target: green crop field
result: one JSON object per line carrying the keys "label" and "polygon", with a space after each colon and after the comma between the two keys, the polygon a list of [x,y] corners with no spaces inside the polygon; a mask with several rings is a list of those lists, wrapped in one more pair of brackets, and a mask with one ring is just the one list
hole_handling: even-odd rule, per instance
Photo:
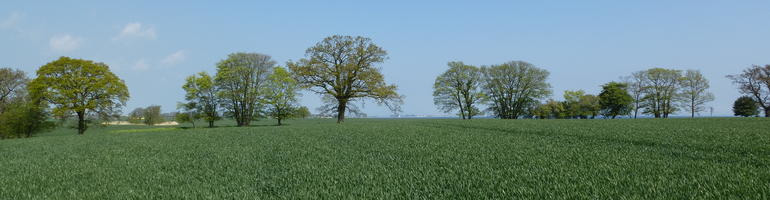
{"label": "green crop field", "polygon": [[352,119],[340,125],[331,120],[289,120],[287,126],[272,126],[273,121],[259,121],[256,126],[185,129],[170,127],[127,126],[93,127],[83,136],[76,135],[74,130],[60,129],[31,138],[0,141],[0,199],[241,199],[264,198],[293,199],[301,198],[354,199],[386,198],[415,199],[555,198],[630,199],[668,198],[675,199],[770,199],[770,120],[757,118],[713,118],[706,119],[574,120],[507,120],[485,119],[466,121],[451,119]]}

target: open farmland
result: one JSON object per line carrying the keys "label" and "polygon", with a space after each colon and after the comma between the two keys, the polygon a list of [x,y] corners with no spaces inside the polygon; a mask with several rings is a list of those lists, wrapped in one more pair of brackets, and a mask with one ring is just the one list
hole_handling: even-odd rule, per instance
{"label": "open farmland", "polygon": [[174,199],[315,198],[338,199],[399,198],[477,199],[482,198],[565,198],[632,199],[671,198],[675,199],[708,198],[768,199],[770,193],[770,120],[755,118],[714,118],[706,119],[576,120],[507,120],[483,119],[466,121],[445,119],[352,119],[344,124],[335,124],[330,120],[290,120],[287,126],[270,126],[274,121],[262,121],[249,128],[230,127],[186,129],[167,127],[125,126],[94,127],[86,135],[77,135],[72,129],[62,129],[27,139],[0,141],[0,196],[4,199],[76,199],[151,198]]}

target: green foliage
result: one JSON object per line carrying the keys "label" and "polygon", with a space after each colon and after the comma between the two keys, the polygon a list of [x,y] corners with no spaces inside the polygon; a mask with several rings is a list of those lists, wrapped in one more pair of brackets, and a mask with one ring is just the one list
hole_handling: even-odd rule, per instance
{"label": "green foliage", "polygon": [[31,95],[35,98],[40,98],[49,103],[53,104],[53,114],[59,116],[66,116],[74,112],[78,118],[78,133],[83,134],[87,128],[86,123],[86,117],[93,113],[111,113],[123,106],[129,97],[128,90],[123,81],[110,71],[108,65],[101,63],[96,63],[92,61],[62,57],[57,60],[49,63],[39,68],[37,72],[37,77],[29,85]]}
{"label": "green foliage", "polygon": [[563,103],[565,111],[564,115],[568,118],[579,118],[581,119],[594,118],[598,115],[601,108],[599,101],[599,98],[594,95],[587,94],[582,90],[573,91],[565,90],[564,95],[565,100]]}
{"label": "green foliage", "polygon": [[[481,119],[469,121],[445,119],[349,119],[343,127],[327,119],[297,120],[290,126],[221,127],[214,129],[188,129],[136,126],[113,126],[91,129],[90,134],[78,137],[61,132],[41,134],[33,140],[0,140],[0,194],[7,199],[191,199],[205,198],[218,199],[414,199],[556,199],[768,199],[770,173],[767,126],[770,120],[763,118],[707,118],[702,119],[576,120],[514,120]],[[276,122],[259,121],[254,125],[268,125]]]}
{"label": "green foliage", "polygon": [[736,99],[736,100],[733,105],[733,108],[734,116],[740,116],[744,117],[757,116],[759,113],[759,108],[758,103],[751,97],[747,96],[743,96]]}
{"label": "green foliage", "polygon": [[543,69],[538,68],[529,63],[521,61],[513,61],[498,65],[493,65],[489,67],[482,67],[481,69],[483,76],[483,87],[489,108],[498,118],[507,119],[515,119],[525,114],[528,108],[537,103],[540,99],[545,98],[551,94],[550,85],[546,82],[549,72]]}
{"label": "green foliage", "polygon": [[219,93],[218,89],[215,85],[214,79],[205,72],[201,72],[196,75],[192,75],[186,78],[186,83],[182,86],[186,93],[185,98],[189,102],[185,104],[187,114],[191,120],[195,121],[195,118],[202,118],[209,123],[209,128],[213,128],[214,122],[221,119],[218,112],[218,105],[221,101],[217,95]]}
{"label": "green foliage", "polygon": [[675,104],[676,99],[679,94],[680,89],[679,84],[682,76],[680,70],[657,68],[653,68],[644,71],[646,83],[645,86],[645,94],[643,98],[645,102],[644,113],[651,114],[656,118],[667,118],[670,114],[675,113],[678,109]]}
{"label": "green foliage", "polygon": [[403,102],[403,96],[396,93],[397,86],[386,84],[383,76],[376,64],[382,63],[387,57],[387,52],[373,43],[371,39],[359,36],[355,37],[334,35],[326,38],[312,47],[306,49],[306,57],[296,62],[287,62],[288,67],[301,86],[321,95],[327,95],[335,98],[337,102],[337,123],[343,122],[349,103],[357,99],[368,98],[375,100],[379,104],[384,104],[395,113],[400,112],[400,106]]}
{"label": "green foliage", "polygon": [[266,85],[261,93],[263,94],[263,100],[264,104],[268,105],[267,111],[267,115],[278,120],[278,126],[282,125],[282,121],[295,116],[297,108],[297,96],[299,96],[299,87],[297,81],[291,77],[290,73],[281,67],[275,67],[272,74],[268,78]]}
{"label": "green foliage", "polygon": [[150,126],[164,122],[164,119],[162,115],[161,117],[161,106],[156,105],[152,105],[144,109],[143,116],[143,123]]}
{"label": "green foliage", "polygon": [[466,65],[461,62],[449,62],[448,65],[450,68],[436,78],[433,88],[434,104],[438,106],[440,110],[447,113],[459,110],[459,115],[461,119],[471,119],[473,116],[481,114],[476,104],[481,103],[485,96],[480,89],[481,81],[481,70],[477,67],[470,65]]}
{"label": "green foliage", "polygon": [[36,133],[49,129],[56,125],[52,122],[47,121],[48,117],[48,113],[46,113],[44,107],[37,102],[28,100],[19,99],[10,102],[14,106],[10,106],[1,113],[0,114],[0,139],[5,138],[16,138],[29,137]]}
{"label": "green foliage", "polygon": [[215,86],[217,90],[217,96],[223,105],[236,121],[238,126],[247,126],[254,120],[258,118],[262,106],[259,102],[260,95],[259,93],[265,85],[271,69],[275,66],[276,62],[272,60],[270,56],[254,53],[233,53],[217,64],[217,72],[215,76]]}
{"label": "green foliage", "polygon": [[308,107],[304,106],[300,106],[299,108],[295,110],[294,118],[300,118],[302,119],[310,117],[312,115]]}
{"label": "green foliage", "polygon": [[533,115],[538,118],[541,119],[560,119],[565,118],[567,117],[567,113],[565,108],[564,103],[551,99],[550,99],[544,104],[540,104],[534,111]]}
{"label": "green foliage", "polygon": [[633,104],[634,100],[632,96],[628,93],[627,88],[627,84],[615,82],[610,82],[602,86],[602,90],[599,96],[599,103],[602,114],[607,117],[615,118],[620,115],[625,115],[630,113],[633,108]]}

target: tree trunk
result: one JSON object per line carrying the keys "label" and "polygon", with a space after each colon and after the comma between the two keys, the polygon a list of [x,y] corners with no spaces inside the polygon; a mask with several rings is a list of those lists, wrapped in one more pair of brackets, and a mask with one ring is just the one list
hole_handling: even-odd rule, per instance
{"label": "tree trunk", "polygon": [[209,128],[213,128],[214,126],[214,121],[209,121]]}
{"label": "tree trunk", "polygon": [[345,117],[346,106],[347,100],[340,100],[342,99],[338,100],[337,117],[337,123],[341,123],[344,121]]}
{"label": "tree trunk", "polygon": [[76,112],[78,117],[78,134],[80,135],[84,134],[86,128],[85,119],[85,113],[81,111],[82,112]]}
{"label": "tree trunk", "polygon": [[282,121],[281,118],[276,119],[278,120],[278,126],[281,126],[282,125]]}
{"label": "tree trunk", "polygon": [[764,109],[765,113],[765,117],[770,117],[770,107],[765,107]]}
{"label": "tree trunk", "polygon": [[691,118],[694,118],[695,116],[695,109],[693,106],[691,109]]}

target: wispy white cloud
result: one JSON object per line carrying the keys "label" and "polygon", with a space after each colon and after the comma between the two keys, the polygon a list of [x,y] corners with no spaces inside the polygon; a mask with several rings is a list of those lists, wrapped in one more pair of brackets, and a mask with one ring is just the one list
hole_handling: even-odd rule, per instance
{"label": "wispy white cloud", "polygon": [[186,59],[186,55],[184,50],[180,50],[167,56],[163,59],[161,60],[161,64],[168,65],[174,65],[184,61]]}
{"label": "wispy white cloud", "polygon": [[78,37],[67,34],[63,34],[65,35],[57,35],[50,38],[49,43],[51,50],[59,52],[66,52],[73,51],[77,49],[82,45],[83,39]]}
{"label": "wispy white cloud", "polygon": [[153,27],[149,27],[138,22],[133,22],[135,23],[130,23],[125,25],[120,33],[114,39],[137,38],[155,39],[157,37],[155,29]]}
{"label": "wispy white cloud", "polygon": [[12,12],[9,16],[1,20],[0,21],[0,29],[9,29],[15,27],[22,18],[23,16],[23,14],[19,12]]}
{"label": "wispy white cloud", "polygon": [[146,63],[145,59],[141,59],[134,63],[134,65],[132,67],[133,70],[140,71],[144,71],[150,68],[150,66]]}

